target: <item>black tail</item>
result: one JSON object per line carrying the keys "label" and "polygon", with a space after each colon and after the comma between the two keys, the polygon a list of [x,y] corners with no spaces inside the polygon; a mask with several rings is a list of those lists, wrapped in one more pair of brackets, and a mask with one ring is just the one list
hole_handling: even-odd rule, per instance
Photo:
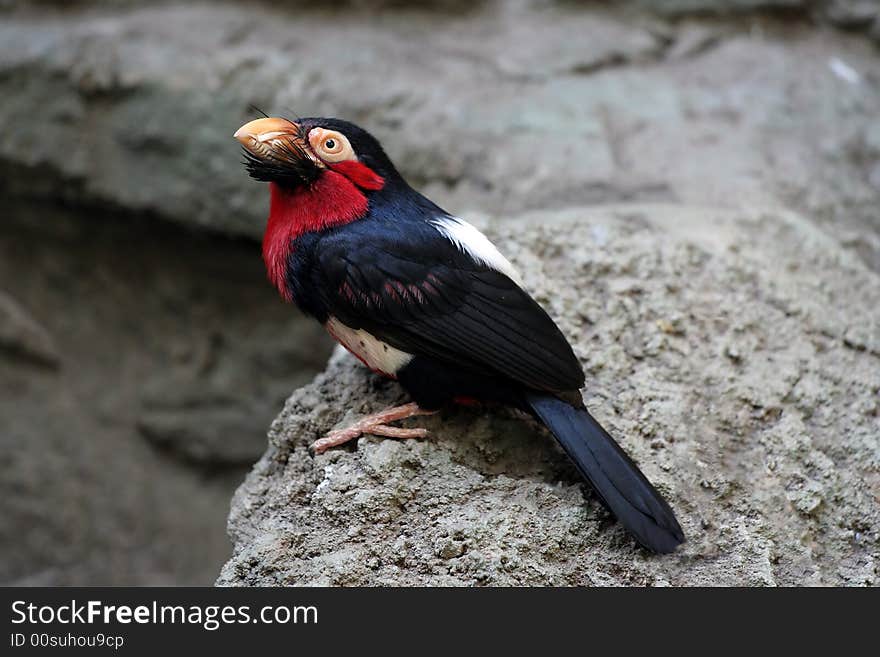
{"label": "black tail", "polygon": [[585,478],[593,487],[609,509],[641,545],[657,553],[669,553],[684,541],[684,534],[671,508],[628,456],[594,418],[584,408],[576,408],[556,397],[531,393],[526,399],[535,413],[551,431]]}

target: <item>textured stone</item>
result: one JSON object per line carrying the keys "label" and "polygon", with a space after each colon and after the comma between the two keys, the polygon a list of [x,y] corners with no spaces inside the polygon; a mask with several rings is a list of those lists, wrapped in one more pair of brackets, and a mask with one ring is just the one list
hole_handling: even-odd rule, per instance
{"label": "textured stone", "polygon": [[46,329],[35,319],[14,299],[10,295],[0,291],[0,349],[5,350],[10,356],[33,361],[51,367],[58,367],[60,358],[52,338]]}
{"label": "textured stone", "polygon": [[4,501],[0,522],[0,583],[9,584],[79,585],[208,584],[229,553],[223,529],[229,497],[249,464],[265,449],[265,430],[292,386],[307,382],[324,364],[331,348],[321,329],[290,312],[266,281],[256,246],[186,234],[179,228],[145,220],[120,222],[96,210],[87,215],[47,205],[22,205],[6,200],[0,227],[0,287],[14,291],[15,298],[0,293],[0,496]]}
{"label": "textured stone", "polygon": [[603,511],[548,436],[533,423],[501,410],[455,410],[419,421],[433,433],[428,439],[400,441],[364,436],[353,446],[310,457],[306,446],[323,433],[404,397],[396,384],[380,380],[340,352],[312,384],[293,393],[269,432],[269,448],[234,497],[229,527],[235,550],[217,582],[223,585],[331,584],[350,585],[672,584],[677,585],[877,584],[880,555],[880,421],[875,406],[880,389],[880,353],[847,338],[853,326],[874,337],[880,334],[880,278],[799,216],[776,210],[737,212],[679,206],[625,206],[534,214],[487,226],[502,248],[525,273],[525,281],[571,339],[587,373],[586,402],[640,464],[677,511],[689,540],[675,555],[647,556]]}
{"label": "textured stone", "polygon": [[728,14],[754,11],[759,10],[801,10],[810,6],[810,0],[634,0],[638,5],[656,12],[669,15],[680,15],[697,13],[712,14]]}
{"label": "textured stone", "polygon": [[[840,246],[880,272],[879,59],[867,36],[880,34],[872,4],[857,0],[591,3],[553,2],[351,0],[331,10],[303,1],[195,4],[173,0],[0,0],[0,191],[5,205],[0,227],[0,289],[12,303],[0,303],[0,432],[6,458],[0,480],[10,507],[0,523],[0,579],[5,582],[80,583],[205,583],[227,552],[219,523],[241,467],[264,450],[264,428],[285,395],[323,366],[328,344],[318,329],[305,327],[264,282],[256,243],[266,214],[266,189],[245,177],[231,133],[260,108],[269,112],[338,115],[358,121],[377,135],[410,181],[454,213],[490,212],[501,220],[528,210],[658,201],[721,208],[790,207],[822,228]],[[694,337],[687,313],[672,307],[652,318],[646,335],[623,334],[613,349],[590,352],[594,368],[618,355],[650,361]],[[799,514],[824,518],[834,499],[820,472],[800,466],[784,474],[788,483],[780,498]],[[746,330],[713,337],[719,362],[749,372],[759,340]],[[610,278],[608,291],[629,311],[650,288],[634,274]],[[791,389],[791,402],[803,407],[827,398],[825,380],[808,371]],[[876,355],[878,337],[869,324],[854,322],[843,334],[847,350]],[[583,295],[572,301],[575,321],[597,326],[609,313],[598,297]],[[663,425],[647,410],[634,423],[652,451],[667,449]],[[739,394],[750,400],[789,384],[753,374],[744,376]],[[859,396],[836,402],[860,417],[877,417],[876,399]],[[471,539],[437,535],[429,554],[451,556]],[[605,224],[591,224],[587,236],[600,248],[617,240]],[[511,242],[525,268],[543,272],[544,259]],[[236,244],[195,234],[204,229],[242,239]],[[18,231],[10,219],[26,217],[34,230]],[[724,484],[707,475],[705,491]],[[393,549],[406,552],[405,536]]]}
{"label": "textured stone", "polygon": [[[222,6],[96,2],[89,12],[12,12],[0,25],[0,121],[14,128],[0,135],[0,165],[11,190],[30,195],[56,194],[76,203],[109,204],[130,213],[147,211],[173,221],[251,237],[259,236],[266,210],[265,190],[245,180],[231,133],[260,108],[271,113],[340,116],[359,122],[376,134],[409,179],[454,213],[477,209],[502,214],[596,203],[674,201],[709,205],[786,204],[819,222],[879,269],[880,253],[874,209],[880,201],[880,163],[859,151],[860,136],[875,125],[880,105],[878,58],[867,41],[755,14],[745,22],[679,19],[669,25],[656,16],[586,9],[571,3],[482,3],[463,14],[444,3],[429,3],[410,11],[387,11],[375,22],[369,3],[354,3],[332,17],[301,4]],[[661,18],[663,8],[768,8],[806,3],[784,2],[677,2],[644,4]]]}

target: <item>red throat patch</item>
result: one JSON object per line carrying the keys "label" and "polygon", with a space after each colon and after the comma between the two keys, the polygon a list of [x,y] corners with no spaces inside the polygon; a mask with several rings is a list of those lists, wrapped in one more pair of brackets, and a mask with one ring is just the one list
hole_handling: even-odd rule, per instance
{"label": "red throat patch", "polygon": [[349,167],[342,171],[326,170],[317,181],[308,187],[291,191],[286,190],[270,182],[270,211],[262,246],[263,257],[269,279],[287,301],[293,301],[292,295],[286,283],[286,270],[292,241],[304,233],[321,230],[353,221],[363,217],[368,209],[367,198],[357,186],[367,189],[380,189],[385,181],[369,168],[357,162],[351,162],[356,167]]}
{"label": "red throat patch", "polygon": [[376,173],[369,167],[362,163],[356,160],[347,160],[331,165],[333,170],[342,174],[362,189],[371,190],[380,190],[384,185],[384,179]]}

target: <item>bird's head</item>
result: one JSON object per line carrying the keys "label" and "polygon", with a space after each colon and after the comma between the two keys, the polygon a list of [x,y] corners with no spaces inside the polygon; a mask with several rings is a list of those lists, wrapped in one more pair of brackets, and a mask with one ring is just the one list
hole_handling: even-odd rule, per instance
{"label": "bird's head", "polygon": [[253,179],[270,183],[270,212],[263,240],[263,254],[270,280],[278,287],[284,297],[290,299],[291,293],[286,283],[285,274],[294,241],[301,235],[319,232],[366,217],[373,206],[380,202],[380,195],[398,197],[408,189],[377,140],[364,130],[348,122],[337,119],[315,118],[292,120],[266,117],[249,122],[237,130],[233,136],[243,145],[246,168]]}
{"label": "bird's head", "polygon": [[398,175],[393,165],[376,139],[362,128],[343,120],[328,118],[307,118],[294,121],[283,118],[260,118],[245,124],[235,132],[234,136],[244,147],[245,165],[251,177],[259,181],[270,182],[290,192],[310,187],[329,178],[338,183],[344,182],[331,174],[339,174],[365,194],[382,189],[387,179]]}

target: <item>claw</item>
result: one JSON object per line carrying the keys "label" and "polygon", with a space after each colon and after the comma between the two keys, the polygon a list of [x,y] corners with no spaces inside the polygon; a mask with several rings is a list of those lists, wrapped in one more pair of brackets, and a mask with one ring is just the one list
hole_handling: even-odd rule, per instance
{"label": "claw", "polygon": [[388,426],[386,423],[421,415],[430,415],[437,412],[420,409],[416,403],[411,403],[390,408],[368,416],[358,421],[348,428],[332,431],[314,442],[309,448],[310,454],[315,455],[323,453],[329,448],[344,444],[364,434],[370,434],[403,439],[410,438],[425,438],[429,432],[423,428],[404,428]]}

